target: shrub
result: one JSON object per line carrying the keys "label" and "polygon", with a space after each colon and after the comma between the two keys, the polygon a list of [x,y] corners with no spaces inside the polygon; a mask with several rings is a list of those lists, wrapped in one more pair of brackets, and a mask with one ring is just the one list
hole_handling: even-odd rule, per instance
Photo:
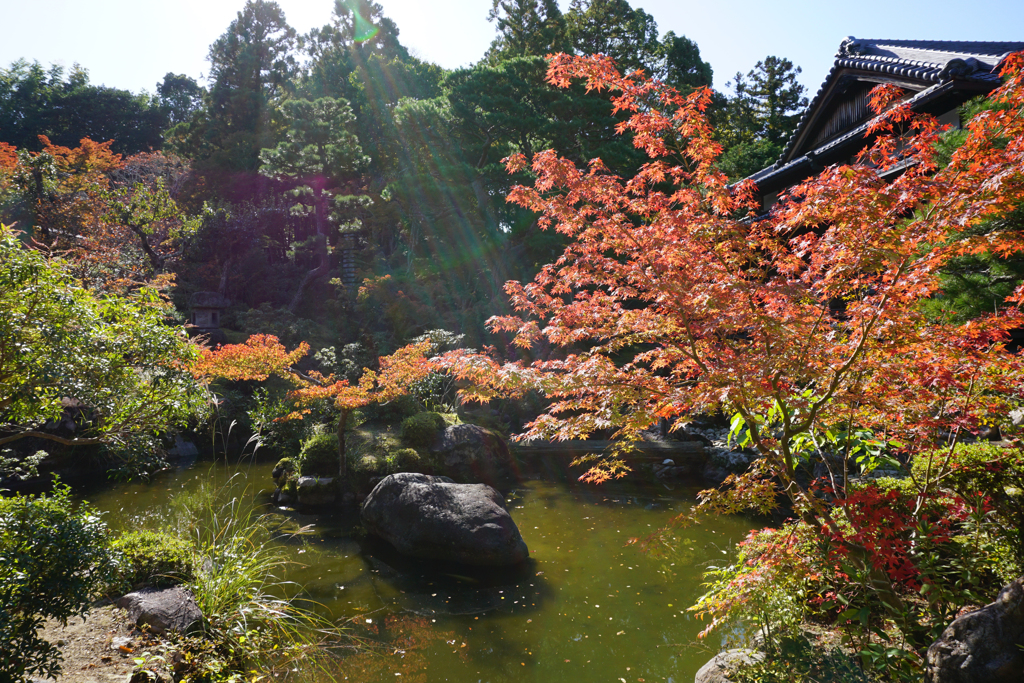
{"label": "shrub", "polygon": [[405,419],[423,411],[423,406],[418,399],[411,395],[404,395],[382,404],[371,404],[364,408],[367,418],[372,421],[390,425],[399,423]]}
{"label": "shrub", "polygon": [[1024,568],[1024,460],[1019,446],[1002,446],[989,443],[959,444],[953,450],[943,449],[919,456],[913,463],[912,472],[916,480],[923,482],[930,468],[930,479],[946,490],[953,492],[962,499],[971,516],[969,520],[973,531],[990,538],[999,549],[994,553],[1000,556],[1002,567],[1000,574],[1005,581],[1018,576]]}
{"label": "shrub", "polygon": [[338,474],[340,465],[339,456],[339,443],[337,435],[332,433],[316,433],[307,439],[303,444],[298,459],[298,467],[300,475],[309,476],[334,476]]}
{"label": "shrub", "polygon": [[434,412],[423,412],[407,418],[402,422],[401,431],[401,437],[403,441],[411,446],[425,448],[430,446],[434,441],[438,432],[445,428],[446,422],[442,416]]}
{"label": "shrub", "polygon": [[409,448],[404,448],[397,451],[387,458],[387,468],[390,473],[401,472],[420,471],[423,466],[423,461],[420,455],[415,449]]}
{"label": "shrub", "polygon": [[120,556],[121,563],[120,572],[122,588],[133,589],[145,585],[157,587],[169,586],[190,580],[193,575],[193,550],[190,544],[174,535],[165,532],[146,530],[137,530],[123,534],[113,542],[112,547]]}
{"label": "shrub", "polygon": [[4,644],[0,657],[0,680],[20,681],[31,675],[47,678],[56,677],[60,670],[60,654],[56,647],[40,638],[37,631],[47,617],[65,621],[71,616],[84,613],[96,592],[116,578],[116,563],[110,551],[107,528],[93,509],[86,504],[74,506],[67,487],[58,487],[51,495],[34,497],[22,496],[0,499],[0,643]]}

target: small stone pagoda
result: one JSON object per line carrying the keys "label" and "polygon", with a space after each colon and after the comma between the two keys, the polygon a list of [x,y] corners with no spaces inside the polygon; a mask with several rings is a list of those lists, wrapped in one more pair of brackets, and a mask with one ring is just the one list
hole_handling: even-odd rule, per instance
{"label": "small stone pagoda", "polygon": [[218,341],[225,336],[220,328],[223,311],[230,305],[230,301],[224,296],[218,292],[197,292],[192,295],[189,302],[190,314],[190,324],[194,329],[194,333],[208,335],[212,341]]}

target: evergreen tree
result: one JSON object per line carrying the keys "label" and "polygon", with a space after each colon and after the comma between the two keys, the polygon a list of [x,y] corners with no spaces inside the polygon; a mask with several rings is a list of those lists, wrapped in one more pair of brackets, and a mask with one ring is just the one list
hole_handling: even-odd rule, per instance
{"label": "evergreen tree", "polygon": [[161,105],[167,114],[170,126],[189,121],[198,110],[202,108],[206,91],[192,78],[186,75],[168,72],[161,83],[157,84],[157,93],[160,99]]}
{"label": "evergreen tree", "polygon": [[156,98],[143,94],[136,95],[128,91],[90,84],[87,70],[76,64],[68,72],[56,64],[45,70],[37,61],[31,64],[24,60],[16,60],[8,69],[0,69],[0,140],[23,149],[41,150],[40,134],[46,136],[55,144],[73,147],[84,137],[99,141],[113,140],[113,151],[128,154],[158,149],[162,146],[161,132],[168,124],[167,113]]}
{"label": "evergreen tree", "polygon": [[710,65],[701,59],[699,48],[695,42],[685,36],[678,36],[670,30],[663,38],[660,45],[660,69],[653,71],[654,75],[682,93],[687,94],[700,87],[711,87],[713,83],[713,71]]}
{"label": "evergreen tree", "polygon": [[487,60],[494,63],[503,59],[528,56],[541,56],[566,50],[568,46],[565,20],[555,0],[493,0],[492,8],[488,15],[488,20],[496,24],[498,34],[493,42],[487,55]]}
{"label": "evergreen tree", "polygon": [[649,74],[654,73],[661,58],[662,49],[658,37],[658,27],[653,17],[641,9],[633,9],[626,0],[572,0],[567,17],[568,30],[574,51],[578,54],[603,54],[612,58],[622,73],[644,68]]}
{"label": "evergreen tree", "polygon": [[804,95],[805,87],[795,79],[802,71],[789,60],[769,55],[745,75],[738,73],[730,83],[735,93],[718,117],[718,135],[727,149],[721,160],[723,168],[730,177],[737,178],[745,177],[769,165],[781,154],[787,140],[793,133],[808,102]]}
{"label": "evergreen tree", "polygon": [[270,0],[249,0],[228,29],[210,48],[209,57],[212,82],[208,107],[209,124],[205,136],[214,149],[209,161],[214,167],[229,171],[255,171],[259,165],[259,149],[273,145],[278,135],[274,119],[274,108],[296,71],[294,51],[297,33],[288,25],[281,7]]}
{"label": "evergreen tree", "polygon": [[261,150],[261,173],[270,177],[288,179],[299,182],[295,192],[299,199],[292,212],[314,215],[316,228],[315,245],[316,266],[306,273],[288,309],[294,311],[301,302],[304,291],[312,281],[325,275],[329,269],[328,246],[331,237],[329,226],[342,224],[341,210],[348,204],[364,199],[342,194],[344,182],[368,162],[355,135],[350,132],[354,117],[347,101],[340,99],[322,98],[312,102],[305,100],[291,100],[285,103],[285,112],[288,128],[285,139],[274,148]]}

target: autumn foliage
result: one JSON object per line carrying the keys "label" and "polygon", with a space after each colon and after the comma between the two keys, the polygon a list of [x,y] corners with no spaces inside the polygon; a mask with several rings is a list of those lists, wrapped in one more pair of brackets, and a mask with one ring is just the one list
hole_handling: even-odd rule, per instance
{"label": "autumn foliage", "polygon": [[310,351],[308,344],[302,343],[290,353],[273,335],[253,335],[242,344],[231,344],[220,346],[215,349],[205,347],[201,349],[201,357],[194,370],[197,377],[205,379],[221,378],[231,381],[262,381],[274,374],[289,379],[296,378],[291,368]]}
{"label": "autumn foliage", "polygon": [[[1009,81],[993,97],[1011,107],[986,113],[971,123],[970,135],[948,166],[939,170],[933,146],[941,130],[933,117],[915,115],[887,89],[876,92],[875,105],[884,111],[871,125],[875,141],[856,164],[831,167],[790,191],[767,215],[755,216],[748,182],[732,188],[714,165],[719,148],[703,115],[711,94],[703,89],[686,98],[637,74],[620,76],[605,58],[554,57],[548,78],[558,86],[582,77],[590,88],[616,90],[615,107],[632,115],[620,128],[631,131],[652,160],[631,180],[609,174],[597,159],[584,171],[551,152],[509,158],[510,171],[529,166],[538,177],[533,187],[517,187],[508,199],[540,213],[542,227],[558,230],[574,240],[556,263],[545,266],[532,283],[507,283],[512,304],[524,315],[491,319],[493,329],[514,333],[516,344],[528,348],[541,338],[566,351],[560,358],[532,363],[502,363],[480,355],[464,358],[459,373],[474,384],[464,395],[471,400],[538,387],[555,400],[550,410],[529,426],[527,437],[567,439],[610,427],[628,441],[656,418],[722,411],[741,415],[753,443],[777,470],[791,478],[798,459],[793,438],[828,426],[853,424],[924,446],[943,430],[974,429],[986,415],[1003,408],[1018,389],[1019,361],[1002,350],[1007,330],[1022,323],[1015,299],[994,315],[959,326],[927,319],[916,304],[938,293],[938,270],[955,255],[985,251],[1007,254],[1024,248],[1014,234],[967,235],[967,229],[981,219],[1006,211],[1024,198],[1024,122],[1018,114],[1023,98],[1019,57],[1008,65]],[[882,181],[877,170],[905,164],[908,169],[893,182]]]}
{"label": "autumn foliage", "polygon": [[337,428],[339,440],[339,475],[344,477],[346,472],[344,432],[347,428],[349,418],[354,410],[372,403],[386,403],[406,394],[411,384],[424,378],[434,368],[428,357],[432,347],[429,341],[407,345],[389,356],[379,358],[379,370],[365,368],[357,384],[312,370],[304,374],[295,366],[309,352],[309,346],[304,342],[291,352],[273,335],[253,335],[244,344],[229,344],[212,349],[204,348],[194,370],[196,376],[207,381],[218,379],[233,381],[264,381],[274,374],[290,381],[297,387],[287,394],[296,409],[283,419],[302,419],[312,404],[329,400],[338,412]]}
{"label": "autumn foliage", "polygon": [[43,150],[31,153],[0,142],[0,202],[22,230],[28,231],[38,247],[63,256],[74,264],[82,277],[101,289],[121,294],[144,284],[161,287],[169,280],[164,264],[179,253],[181,240],[194,226],[171,195],[172,184],[188,172],[180,160],[153,152],[125,158],[110,149],[114,141],[96,142],[85,137],[73,148],[53,144],[46,136],[38,136]]}
{"label": "autumn foliage", "polygon": [[[943,166],[935,149],[942,130],[934,117],[913,113],[897,87],[875,88],[869,145],[854,163],[833,166],[790,190],[762,214],[749,181],[731,187],[716,165],[720,150],[704,115],[712,94],[705,88],[685,97],[639,73],[620,75],[607,58],[554,55],[548,81],[562,87],[581,79],[589,89],[612,91],[615,109],[629,116],[620,126],[651,159],[632,179],[617,178],[596,158],[584,170],[552,151],[506,159],[510,173],[528,168],[537,176],[533,186],[516,186],[508,200],[540,214],[540,225],[572,239],[562,255],[528,283],[510,282],[505,287],[519,315],[491,319],[492,329],[513,334],[516,345],[529,350],[542,341],[561,351],[542,360],[506,362],[484,354],[454,353],[446,358],[465,383],[464,399],[480,400],[538,390],[552,400],[548,410],[528,426],[523,438],[572,439],[610,428],[625,446],[660,417],[682,426],[691,416],[723,413],[733,417],[734,435],[762,457],[747,473],[701,495],[700,511],[726,513],[749,507],[769,509],[782,494],[802,521],[841,549],[893,613],[903,605],[893,586],[911,575],[875,522],[883,500],[868,502],[846,492],[848,475],[872,469],[883,461],[894,467],[950,440],[955,441],[1010,410],[1021,398],[1021,358],[1006,351],[1007,331],[1022,326],[1020,289],[994,313],[961,325],[927,316],[921,304],[940,293],[940,272],[951,259],[967,254],[1009,255],[1024,248],[1017,233],[971,230],[981,221],[1007,212],[1024,201],[1024,56],[1010,56],[1004,65],[1005,84],[992,95],[993,107],[971,120],[965,142]],[[627,471],[620,461],[611,459],[589,470],[583,478],[596,483]],[[806,483],[816,465],[825,472],[838,506]],[[926,482],[912,510],[921,510],[934,484]],[[884,180],[879,170],[903,169],[894,180]]]}

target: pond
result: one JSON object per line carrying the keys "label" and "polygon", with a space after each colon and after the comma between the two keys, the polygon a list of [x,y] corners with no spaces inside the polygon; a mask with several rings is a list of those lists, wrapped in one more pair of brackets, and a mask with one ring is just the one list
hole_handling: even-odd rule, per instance
{"label": "pond", "polygon": [[329,609],[335,619],[350,619],[359,635],[391,643],[392,656],[347,656],[328,680],[380,680],[473,682],[599,680],[687,682],[718,648],[718,640],[697,646],[696,635],[705,625],[686,610],[699,595],[702,569],[731,558],[730,550],[754,525],[753,520],[728,516],[686,531],[671,554],[656,558],[627,543],[630,538],[647,536],[692,504],[697,488],[612,483],[588,487],[563,476],[527,479],[508,495],[510,512],[530,549],[530,562],[513,571],[475,570],[401,558],[386,544],[360,533],[356,515],[320,516],[300,515],[270,507],[270,464],[233,466],[203,464],[167,475],[149,484],[121,484],[86,495],[115,528],[124,528],[163,505],[171,494],[196,488],[203,481],[227,481],[236,470],[241,474],[230,481],[273,513],[287,515],[292,526],[312,525],[307,534],[281,541],[294,548],[293,557],[300,564],[287,577],[305,586],[309,596]]}

